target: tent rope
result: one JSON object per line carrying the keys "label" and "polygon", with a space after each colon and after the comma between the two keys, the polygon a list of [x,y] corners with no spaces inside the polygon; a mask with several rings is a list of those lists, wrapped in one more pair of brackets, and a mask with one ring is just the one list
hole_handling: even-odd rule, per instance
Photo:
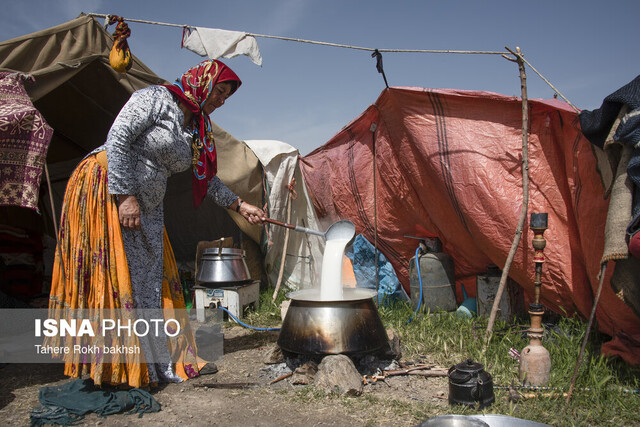
{"label": "tent rope", "polygon": [[520,52],[519,56],[525,64],[526,64],[548,85],[567,103],[577,112],[579,113],[580,109],[578,108],[573,104],[561,93],[555,88],[553,84],[551,84],[549,80],[548,80],[528,61],[524,57]]}
{"label": "tent rope", "polygon": [[47,164],[45,160],[44,165],[44,169],[47,185],[51,210],[51,214],[52,218],[56,241],[56,248],[61,268],[60,269],[61,274],[63,282],[66,284],[66,277],[65,264],[62,252],[59,232],[57,224],[57,220],[55,206],[53,198],[53,191],[50,176]]}

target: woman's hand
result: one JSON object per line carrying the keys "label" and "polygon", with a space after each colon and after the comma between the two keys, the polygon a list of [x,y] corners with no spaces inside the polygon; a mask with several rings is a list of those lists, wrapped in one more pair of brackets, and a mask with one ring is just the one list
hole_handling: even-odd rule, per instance
{"label": "woman's hand", "polygon": [[120,223],[123,227],[132,229],[139,230],[141,226],[140,213],[140,208],[136,198],[132,195],[119,195],[119,206],[118,210]]}
{"label": "woman's hand", "polygon": [[[243,199],[238,199],[228,208],[235,210],[246,219],[251,224],[256,225],[264,223],[267,216],[263,210],[242,200]],[[238,204],[240,205],[238,209]]]}

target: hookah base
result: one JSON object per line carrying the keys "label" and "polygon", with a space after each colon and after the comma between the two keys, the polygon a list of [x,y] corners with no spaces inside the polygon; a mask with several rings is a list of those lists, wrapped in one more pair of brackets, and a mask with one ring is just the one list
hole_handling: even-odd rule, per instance
{"label": "hookah base", "polygon": [[523,385],[540,386],[546,385],[550,378],[550,373],[551,363],[549,351],[541,345],[532,345],[530,344],[522,350],[520,357],[519,376]]}

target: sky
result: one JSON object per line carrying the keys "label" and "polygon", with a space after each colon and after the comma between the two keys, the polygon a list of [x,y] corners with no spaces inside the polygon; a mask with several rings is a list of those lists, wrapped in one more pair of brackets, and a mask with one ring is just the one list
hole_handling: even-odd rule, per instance
{"label": "sky", "polygon": [[[177,1],[155,0],[14,0],[3,2],[0,18],[0,40],[6,40],[66,22],[82,13],[113,14],[127,18],[199,27],[213,28],[379,49],[498,51],[520,47],[524,57],[576,107],[588,110],[599,108],[604,98],[640,74],[640,57],[637,46],[637,19],[640,14],[640,0],[540,0],[534,1],[500,0],[237,0],[230,1],[204,0]],[[264,63],[259,67],[244,55],[224,60],[243,80],[242,87],[210,118],[240,140],[267,139],[283,141],[297,148],[303,156],[321,146],[374,102],[385,88],[384,79],[377,71],[370,51],[349,49],[256,37]],[[511,96],[521,96],[518,66],[497,55],[475,55],[383,52],[384,71],[390,86],[459,89],[489,91]],[[188,68],[205,59],[181,46],[182,28],[128,22],[131,32],[128,42],[133,53],[163,79],[173,81]],[[551,98],[555,93],[531,68],[527,67],[528,98]]]}

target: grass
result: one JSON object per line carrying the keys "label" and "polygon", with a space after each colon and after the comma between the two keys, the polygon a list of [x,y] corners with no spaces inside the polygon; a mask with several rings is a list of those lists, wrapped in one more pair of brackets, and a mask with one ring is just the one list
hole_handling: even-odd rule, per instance
{"label": "grass", "polygon": [[245,323],[253,326],[266,327],[270,328],[275,327],[279,327],[282,321],[280,307],[280,305],[286,298],[283,292],[280,292],[274,303],[272,300],[273,294],[273,289],[261,290],[259,297],[258,310],[245,310]]}
{"label": "grass", "polygon": [[[610,425],[611,420],[616,420],[613,425],[640,425],[640,413],[636,410],[640,403],[639,385],[640,369],[633,367],[618,359],[607,359],[600,354],[600,347],[606,338],[597,334],[592,335],[580,369],[572,399],[567,405],[562,393],[568,391],[586,326],[580,319],[559,318],[556,324],[547,329],[543,344],[550,354],[552,364],[549,384],[550,390],[534,392],[535,397],[509,402],[507,389],[495,389],[496,401],[486,412],[504,414],[554,425]],[[400,336],[404,352],[403,357],[409,359],[426,356],[432,361],[446,367],[459,363],[469,358],[482,363],[493,378],[494,386],[507,387],[512,384],[519,385],[518,362],[509,356],[509,349],[514,348],[520,351],[527,346],[529,339],[522,332],[523,328],[502,322],[495,323],[492,341],[483,354],[483,339],[487,324],[487,318],[461,319],[452,314],[427,314],[417,317],[410,323],[405,322],[411,310],[407,307],[381,308],[381,319],[394,327]],[[451,408],[451,413],[459,412],[458,408]]]}
{"label": "grass", "polygon": [[[462,319],[452,313],[418,313],[410,323],[412,308],[404,303],[391,306],[382,306],[377,309],[385,326],[394,328],[401,340],[403,361],[423,361],[449,367],[468,359],[482,363],[493,379],[496,401],[484,413],[503,414],[557,426],[640,425],[640,367],[631,366],[620,359],[602,357],[600,347],[609,338],[592,332],[583,359],[571,401],[567,404],[562,394],[568,390],[587,325],[580,319],[558,317],[553,325],[547,325],[543,344],[550,354],[552,364],[548,391],[518,390],[527,393],[534,393],[534,397],[520,399],[515,402],[508,400],[508,390],[501,388],[519,384],[518,362],[508,355],[511,347],[519,351],[528,345],[528,339],[523,331],[528,327],[528,319],[516,323],[496,322],[492,340],[485,353],[483,350],[483,338],[487,323],[487,318]],[[422,402],[412,404],[362,395],[358,402],[334,396],[333,399],[344,399],[345,405],[373,405],[400,415],[410,414],[418,421],[435,415],[456,414],[468,415],[478,413],[477,409],[455,405],[444,408]],[[247,314],[247,323],[258,326],[274,327],[281,323],[279,304],[285,298],[281,294],[274,305],[271,301],[273,290],[266,290],[261,293],[259,310]],[[297,392],[297,398],[306,401],[310,399],[327,399],[310,387]]]}

